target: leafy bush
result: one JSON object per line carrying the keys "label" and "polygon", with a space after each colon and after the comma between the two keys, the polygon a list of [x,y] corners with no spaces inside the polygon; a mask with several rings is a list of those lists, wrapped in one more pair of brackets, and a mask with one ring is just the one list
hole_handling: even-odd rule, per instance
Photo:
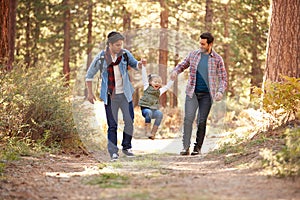
{"label": "leafy bush", "polygon": [[[286,115],[286,120],[289,120],[291,116],[295,117],[299,117],[300,101],[300,78],[282,76],[283,80],[282,82],[267,82],[266,85],[265,89],[266,91],[263,97],[263,108],[268,112],[275,115],[282,115],[280,116]],[[281,112],[277,112],[280,110],[281,108]]]}
{"label": "leafy bush", "polygon": [[263,162],[264,162],[264,166],[265,168],[270,170],[270,173],[275,175],[282,176],[293,176],[300,175],[300,128],[292,130],[288,129],[287,129],[285,133],[286,138],[285,139],[285,145],[279,152],[275,153],[271,150],[267,149],[262,150],[260,153],[264,159]]}
{"label": "leafy bush", "polygon": [[33,141],[41,143],[50,147],[54,143],[64,144],[68,143],[75,138],[75,130],[72,115],[72,107],[69,96],[70,96],[70,88],[63,86],[64,82],[61,76],[50,71],[50,68],[45,67],[37,68],[26,68],[16,67],[12,72],[0,72],[0,86],[0,139],[15,138],[28,138]]}

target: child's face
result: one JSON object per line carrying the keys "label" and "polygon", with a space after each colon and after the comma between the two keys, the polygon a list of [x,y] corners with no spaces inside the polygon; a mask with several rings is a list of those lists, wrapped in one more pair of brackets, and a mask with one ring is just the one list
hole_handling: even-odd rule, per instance
{"label": "child's face", "polygon": [[150,81],[150,85],[156,90],[160,89],[162,85],[162,81],[159,77],[155,77],[151,79],[153,80]]}

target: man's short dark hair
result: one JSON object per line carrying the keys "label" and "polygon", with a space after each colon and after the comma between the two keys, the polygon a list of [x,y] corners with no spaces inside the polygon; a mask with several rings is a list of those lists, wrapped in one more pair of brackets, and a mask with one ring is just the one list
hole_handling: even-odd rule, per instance
{"label": "man's short dark hair", "polygon": [[209,32],[204,32],[206,33],[202,33],[200,36],[201,39],[207,39],[207,42],[208,44],[213,43],[214,39],[213,35]]}

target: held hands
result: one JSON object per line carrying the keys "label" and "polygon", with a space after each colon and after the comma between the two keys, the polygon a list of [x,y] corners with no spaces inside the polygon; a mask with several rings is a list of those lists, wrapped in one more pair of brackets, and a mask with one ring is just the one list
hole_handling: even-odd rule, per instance
{"label": "held hands", "polygon": [[177,73],[178,72],[175,71],[171,72],[171,73],[170,77],[172,81],[176,81],[175,80],[177,77]]}
{"label": "held hands", "polygon": [[215,101],[219,101],[223,98],[223,94],[221,92],[217,92],[215,95],[214,99]]}
{"label": "held hands", "polygon": [[141,70],[142,66],[146,66],[147,62],[148,61],[144,58],[142,58],[141,61],[138,62],[138,66]]}

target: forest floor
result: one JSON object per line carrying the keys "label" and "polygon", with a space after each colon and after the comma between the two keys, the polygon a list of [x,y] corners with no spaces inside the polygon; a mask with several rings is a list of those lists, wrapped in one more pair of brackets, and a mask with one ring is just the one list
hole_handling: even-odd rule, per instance
{"label": "forest floor", "polygon": [[[202,150],[202,154],[198,156],[182,156],[178,154],[181,149],[181,136],[177,136],[172,139],[164,139],[160,137],[154,140],[143,139],[141,135],[135,135],[133,142],[133,149],[136,156],[132,158],[125,157],[121,151],[119,161],[111,162],[106,150],[98,151],[93,151],[94,147],[98,148],[101,144],[105,146],[104,136],[98,141],[94,141],[102,137],[91,130],[99,130],[96,120],[86,115],[94,115],[90,111],[90,104],[82,104],[86,107],[75,106],[82,115],[75,116],[81,138],[88,150],[84,148],[71,152],[62,152],[54,154],[47,153],[42,155],[23,156],[19,160],[7,162],[3,175],[0,179],[0,200],[123,200],[244,200],[300,200],[300,177],[292,177],[278,178],[270,175],[262,166],[261,150],[265,148],[275,150],[280,149],[283,143],[281,133],[272,132],[265,136],[252,136],[249,141],[236,147],[228,146],[227,150],[222,152],[220,149],[214,152],[216,140],[225,139],[224,135],[217,135],[207,134]],[[242,130],[243,122],[239,120],[237,133],[249,132],[247,128]],[[247,119],[244,123],[258,129],[257,122],[250,124],[251,119]],[[179,123],[172,119],[163,123],[169,123],[167,127],[172,127],[172,123]],[[91,129],[82,128],[90,125]],[[252,117],[253,121],[260,118]],[[207,132],[216,132],[211,129]],[[100,126],[104,124],[100,121]],[[162,134],[166,135],[167,131]]]}
{"label": "forest floor", "polygon": [[[51,154],[45,154],[41,156],[26,156],[17,161],[9,162],[0,183],[0,199],[6,200],[17,199],[35,200],[40,199],[79,200],[83,199],[108,200],[169,200],[187,200],[191,199],[202,200],[229,200],[233,199],[242,200],[300,200],[300,178],[278,178],[266,175],[260,164],[261,160],[259,153],[261,148],[274,148],[281,143],[278,137],[246,148],[242,153],[236,154],[204,153],[199,156],[181,156],[177,154],[164,152],[158,153],[135,149],[136,157],[128,158],[121,153],[118,161],[110,163],[108,155],[104,151],[100,161],[91,155],[87,155],[82,152]],[[149,140],[135,139],[141,146],[146,145],[149,149],[157,147],[164,139],[153,140],[149,146]],[[211,139],[206,138],[206,143]]]}

